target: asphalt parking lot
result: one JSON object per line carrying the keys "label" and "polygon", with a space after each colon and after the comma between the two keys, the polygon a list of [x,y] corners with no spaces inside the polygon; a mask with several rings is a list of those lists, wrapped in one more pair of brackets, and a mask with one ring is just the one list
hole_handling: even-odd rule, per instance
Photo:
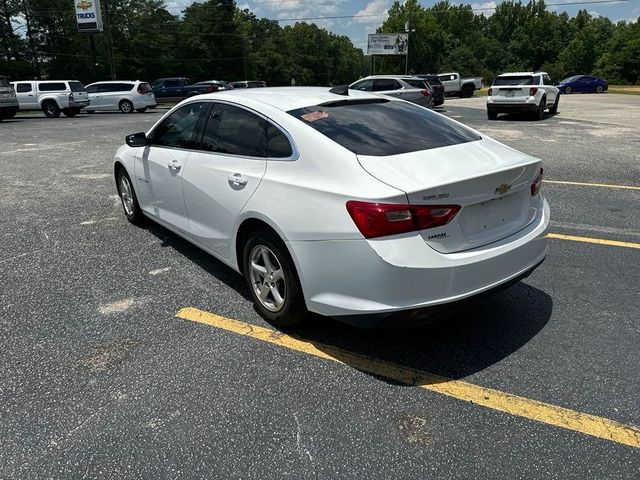
{"label": "asphalt parking lot", "polygon": [[447,100],[442,112],[519,150],[544,159],[546,181],[543,188],[552,208],[550,251],[546,262],[526,280],[483,302],[445,316],[437,324],[416,330],[387,332],[356,330],[316,316],[294,331],[279,332],[255,314],[240,276],[160,226],[134,227],[125,220],[112,177],[112,159],[125,134],[148,129],[164,110],[139,114],[83,114],[73,118],[46,119],[42,114],[21,114],[0,124],[0,224],[2,233],[0,309],[0,479],[63,478],[543,478],[636,479],[640,468],[640,323],[640,95],[563,95],[558,114],[538,122],[515,116],[488,122],[482,98]]}

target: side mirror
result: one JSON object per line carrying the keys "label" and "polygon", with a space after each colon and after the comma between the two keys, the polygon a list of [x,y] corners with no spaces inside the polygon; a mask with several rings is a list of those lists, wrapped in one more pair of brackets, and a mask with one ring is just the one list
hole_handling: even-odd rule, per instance
{"label": "side mirror", "polygon": [[148,140],[146,136],[145,132],[141,132],[137,133],[126,135],[126,143],[131,147],[142,147],[148,145]]}

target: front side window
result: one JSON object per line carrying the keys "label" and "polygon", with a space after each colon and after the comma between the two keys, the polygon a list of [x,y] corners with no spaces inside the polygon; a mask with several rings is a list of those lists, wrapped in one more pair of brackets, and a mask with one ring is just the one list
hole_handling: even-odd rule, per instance
{"label": "front side window", "polygon": [[266,120],[246,110],[227,104],[215,104],[211,110],[204,130],[201,147],[205,151],[236,155],[256,157],[267,157],[267,140],[266,136],[267,124]]}
{"label": "front side window", "polygon": [[32,85],[27,83],[19,83],[15,86],[17,87],[16,90],[17,93],[22,93],[31,92],[32,90]]}
{"label": "front side window", "polygon": [[190,103],[176,110],[159,124],[151,135],[151,143],[158,146],[182,148],[195,148],[195,133],[198,122],[207,104],[203,102]]}
{"label": "front side window", "polygon": [[62,82],[48,82],[44,83],[40,83],[38,87],[39,91],[65,91],[66,89],[66,85]]}
{"label": "front side window", "polygon": [[372,90],[373,80],[364,80],[357,82],[350,87],[351,89],[363,91],[370,91]]}
{"label": "front side window", "polygon": [[288,113],[357,155],[387,156],[461,144],[482,139],[479,135],[439,114],[410,103],[378,99],[339,101],[292,110]]}

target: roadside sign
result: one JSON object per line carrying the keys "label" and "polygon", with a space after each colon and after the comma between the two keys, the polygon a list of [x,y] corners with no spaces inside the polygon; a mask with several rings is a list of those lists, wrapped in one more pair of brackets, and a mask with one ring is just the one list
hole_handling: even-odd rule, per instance
{"label": "roadside sign", "polygon": [[406,55],[408,51],[408,34],[404,33],[392,33],[390,34],[369,34],[368,36],[367,55]]}
{"label": "roadside sign", "polygon": [[102,17],[100,9],[100,0],[74,0],[76,17],[79,32],[84,32],[93,33],[103,31],[102,21]]}

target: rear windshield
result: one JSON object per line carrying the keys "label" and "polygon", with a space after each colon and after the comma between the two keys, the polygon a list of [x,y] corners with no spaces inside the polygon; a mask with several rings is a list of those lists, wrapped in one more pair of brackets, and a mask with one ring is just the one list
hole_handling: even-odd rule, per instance
{"label": "rear windshield", "polygon": [[440,79],[437,76],[433,75],[427,75],[423,76],[420,76],[420,78],[423,78],[431,84],[440,85],[441,83]]}
{"label": "rear windshield", "polygon": [[427,88],[426,87],[425,82],[421,80],[413,80],[409,79],[411,80],[403,80],[407,83],[413,87],[423,89]]}
{"label": "rear windshield", "polygon": [[76,81],[72,82],[69,82],[69,85],[72,92],[85,92],[86,90],[83,84],[79,82],[74,82]]}
{"label": "rear windshield", "polygon": [[358,155],[387,156],[448,146],[479,140],[481,137],[462,126],[441,115],[409,103],[377,99],[373,100],[340,101],[288,111],[288,113],[317,130],[332,140]]}
{"label": "rear windshield", "polygon": [[533,76],[500,76],[495,79],[493,86],[521,85],[531,85]]}
{"label": "rear windshield", "polygon": [[7,79],[3,78],[0,78],[0,87],[9,87],[10,85],[10,84]]}

